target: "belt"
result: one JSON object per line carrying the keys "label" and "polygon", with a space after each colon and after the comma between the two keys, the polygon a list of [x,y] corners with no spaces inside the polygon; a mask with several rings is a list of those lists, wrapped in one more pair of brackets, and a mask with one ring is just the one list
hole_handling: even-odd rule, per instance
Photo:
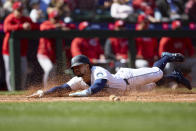
{"label": "belt", "polygon": [[129,83],[127,79],[123,79],[128,86],[129,84]]}

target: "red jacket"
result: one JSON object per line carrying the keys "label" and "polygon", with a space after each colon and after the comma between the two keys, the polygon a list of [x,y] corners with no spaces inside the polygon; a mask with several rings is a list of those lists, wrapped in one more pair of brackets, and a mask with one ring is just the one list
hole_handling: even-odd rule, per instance
{"label": "red jacket", "polygon": [[193,46],[190,39],[188,38],[172,38],[164,37],[160,40],[159,49],[159,54],[161,57],[162,52],[180,53],[181,53],[186,56],[190,56],[194,55],[194,51]]}
{"label": "red jacket", "polygon": [[142,58],[145,59],[154,59],[155,56],[158,56],[158,40],[155,38],[147,38],[143,37],[145,38],[137,38],[135,39],[137,51],[137,56]]}
{"label": "red jacket", "polygon": [[117,56],[118,55],[123,57],[121,58],[128,59],[128,39],[122,38],[115,38],[111,37],[113,38],[109,38],[111,45],[113,53]]}
{"label": "red jacket", "polygon": [[[48,56],[53,63],[55,63],[56,57],[56,41],[55,39],[41,38],[40,38],[38,47],[38,51],[37,54],[39,54],[43,55]],[[52,23],[48,20],[44,22],[40,25],[40,30],[42,31],[47,30],[51,30],[57,28],[54,26],[56,25]],[[64,24],[63,23],[63,22],[60,21],[60,23]]]}
{"label": "red jacket", "polygon": [[[4,42],[3,40],[2,54],[10,55],[9,54],[9,40],[11,31],[23,30],[23,23],[27,22],[31,23],[31,29],[38,29],[39,27],[38,25],[33,23],[29,17],[22,16],[22,17],[18,19],[18,18],[15,17],[13,13],[12,13],[8,15],[5,19],[3,27],[5,33]],[[20,41],[21,45],[21,56],[25,56],[27,55],[27,51],[28,41],[27,39],[23,39]]]}
{"label": "red jacket", "polygon": [[90,59],[91,63],[93,59],[99,59],[100,55],[103,54],[103,51],[100,44],[99,40],[96,38],[91,39],[81,38],[78,37],[74,39],[73,40],[71,44],[71,53],[73,58],[74,56],[82,54],[87,56]]}

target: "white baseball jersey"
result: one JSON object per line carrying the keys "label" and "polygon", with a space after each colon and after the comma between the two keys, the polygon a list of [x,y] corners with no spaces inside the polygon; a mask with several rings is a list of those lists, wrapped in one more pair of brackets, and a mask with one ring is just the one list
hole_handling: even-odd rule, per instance
{"label": "white baseball jersey", "polygon": [[[130,88],[138,86],[142,86],[150,83],[155,82],[162,78],[163,73],[158,67],[148,68],[133,69],[129,68],[122,68],[115,74],[111,74],[110,72],[103,68],[98,66],[93,66],[91,69],[91,85],[93,84],[95,80],[100,79],[105,79],[107,80],[106,87],[110,88],[114,88],[124,90],[126,90],[127,87]],[[85,83],[81,77],[78,77],[76,76],[66,83],[71,87],[72,90],[81,90],[89,88],[89,85]],[[128,84],[126,83],[124,79],[127,79],[128,83]]]}

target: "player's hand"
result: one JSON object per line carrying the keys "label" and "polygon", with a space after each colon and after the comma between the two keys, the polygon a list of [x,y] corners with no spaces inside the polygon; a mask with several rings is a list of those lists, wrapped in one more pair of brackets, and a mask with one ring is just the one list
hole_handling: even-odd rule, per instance
{"label": "player's hand", "polygon": [[38,90],[38,91],[34,93],[31,95],[27,96],[27,98],[39,98],[43,97],[44,93],[44,91],[42,90]]}
{"label": "player's hand", "polygon": [[85,90],[73,93],[70,93],[69,96],[74,97],[86,97],[91,95],[92,93],[90,89],[87,89]]}
{"label": "player's hand", "polygon": [[23,29],[26,30],[30,30],[31,28],[31,26],[29,22],[25,22],[23,25]]}
{"label": "player's hand", "polygon": [[61,23],[56,23],[55,26],[56,29],[63,29],[61,28],[65,27],[65,25]]}

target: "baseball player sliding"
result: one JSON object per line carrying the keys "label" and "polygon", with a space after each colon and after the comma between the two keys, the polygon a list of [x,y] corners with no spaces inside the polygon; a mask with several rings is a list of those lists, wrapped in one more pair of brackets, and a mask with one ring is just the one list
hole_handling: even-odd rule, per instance
{"label": "baseball player sliding", "polygon": [[[86,56],[82,55],[78,55],[72,58],[71,63],[71,68],[76,76],[63,85],[54,87],[46,91],[40,90],[29,96],[27,97],[42,97],[53,93],[57,93],[63,91],[77,91],[73,93],[68,94],[70,95],[68,96],[75,97],[84,97],[89,96],[96,93],[100,91],[105,87],[117,89],[124,91],[127,89],[136,89],[140,87],[145,85],[154,83],[158,81],[163,78],[167,78],[173,80],[174,80],[183,85],[187,88],[191,90],[192,88],[189,81],[179,72],[174,71],[170,75],[164,76],[163,75],[163,70],[167,62],[181,62],[184,60],[184,56],[182,54],[178,53],[172,53],[164,52],[162,55],[161,59],[154,63],[154,64],[152,68],[141,68],[137,69],[127,68],[122,68],[115,74],[111,74],[110,72],[103,68],[99,66],[92,66],[89,60]],[[82,88],[82,91],[78,91],[76,90],[81,90]]]}

